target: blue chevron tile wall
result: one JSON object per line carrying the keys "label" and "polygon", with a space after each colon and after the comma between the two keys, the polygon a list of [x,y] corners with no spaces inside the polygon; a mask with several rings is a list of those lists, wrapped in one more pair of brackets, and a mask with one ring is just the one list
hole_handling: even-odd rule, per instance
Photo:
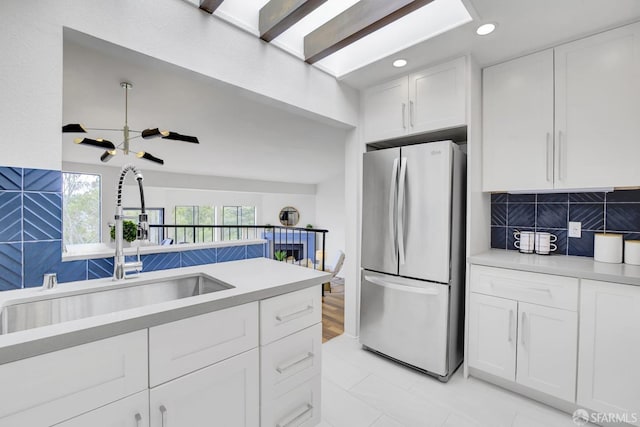
{"label": "blue chevron tile wall", "polygon": [[[113,257],[107,258],[62,262],[62,172],[53,170],[27,169],[11,167],[0,167],[0,291],[28,287],[41,286],[44,273],[57,273],[59,283],[64,282],[111,277],[113,273]],[[144,271],[151,271],[260,257],[267,253],[265,245],[257,244],[150,254],[142,256]]]}
{"label": "blue chevron tile wall", "polygon": [[[503,193],[491,195],[491,248],[515,250],[513,233],[517,230],[543,231],[553,233],[558,237],[556,253],[570,255],[593,257],[593,234],[604,231],[625,234],[625,239],[640,239],[640,190],[622,190],[613,192],[526,194],[507,194]],[[568,221],[582,222],[582,238],[568,237]]]}

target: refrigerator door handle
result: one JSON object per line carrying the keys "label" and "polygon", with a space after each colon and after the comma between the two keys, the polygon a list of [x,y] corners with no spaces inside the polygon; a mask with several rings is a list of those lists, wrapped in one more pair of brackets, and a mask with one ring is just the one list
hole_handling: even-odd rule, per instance
{"label": "refrigerator door handle", "polygon": [[410,286],[399,284],[387,281],[374,276],[366,275],[365,274],[364,278],[367,282],[383,287],[387,288],[401,291],[425,295],[431,295],[435,296],[439,295],[439,290],[436,288],[425,288]]}
{"label": "refrigerator door handle", "polygon": [[392,246],[393,256],[397,256],[397,238],[395,222],[396,197],[397,187],[397,175],[399,163],[399,159],[395,158],[393,164],[390,183],[389,201],[388,205],[389,223],[389,229],[390,237],[392,242]]}
{"label": "refrigerator door handle", "polygon": [[405,187],[407,164],[407,157],[402,157],[400,161],[400,171],[398,195],[397,214],[398,222],[397,241],[399,252],[399,265],[405,265],[404,225],[404,216],[405,194]]}

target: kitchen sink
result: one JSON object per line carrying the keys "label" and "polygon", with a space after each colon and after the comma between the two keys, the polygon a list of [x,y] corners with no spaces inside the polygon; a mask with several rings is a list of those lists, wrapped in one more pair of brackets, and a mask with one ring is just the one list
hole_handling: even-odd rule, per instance
{"label": "kitchen sink", "polygon": [[158,281],[153,281],[116,284],[106,287],[76,291],[71,294],[60,295],[53,294],[47,295],[47,290],[31,300],[13,303],[9,301],[2,306],[0,313],[0,334],[5,334],[124,310],[221,291],[235,287],[202,274],[197,274]]}

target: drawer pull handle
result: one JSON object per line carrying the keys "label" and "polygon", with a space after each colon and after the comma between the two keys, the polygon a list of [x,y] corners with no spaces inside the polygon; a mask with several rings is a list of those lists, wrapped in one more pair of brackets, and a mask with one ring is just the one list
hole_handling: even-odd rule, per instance
{"label": "drawer pull handle", "polygon": [[134,417],[136,422],[136,426],[139,427],[141,426],[142,417],[140,413],[136,413]]}
{"label": "drawer pull handle", "polygon": [[308,360],[310,360],[314,358],[314,354],[311,352],[307,352],[306,354],[294,361],[284,366],[280,366],[276,367],[276,371],[281,374],[282,374],[294,367]]}
{"label": "drawer pull handle", "polygon": [[523,312],[522,315],[521,342],[523,349],[525,348],[525,334],[526,328],[525,330],[526,320],[526,312]]}
{"label": "drawer pull handle", "polygon": [[285,322],[302,316],[313,311],[313,306],[308,305],[307,307],[303,309],[293,313],[282,316],[283,315],[276,315],[275,318],[280,322]]}
{"label": "drawer pull handle", "polygon": [[162,404],[159,408],[159,409],[161,413],[161,426],[163,427],[167,427],[166,420],[167,410],[165,406],[163,405]]}
{"label": "drawer pull handle", "polygon": [[310,404],[308,403],[298,410],[298,411],[302,410],[296,416],[294,412],[294,417],[288,420],[283,423],[279,423],[275,426],[278,427],[287,427],[293,425],[296,421],[300,419],[305,415],[311,412],[313,408],[314,407]]}

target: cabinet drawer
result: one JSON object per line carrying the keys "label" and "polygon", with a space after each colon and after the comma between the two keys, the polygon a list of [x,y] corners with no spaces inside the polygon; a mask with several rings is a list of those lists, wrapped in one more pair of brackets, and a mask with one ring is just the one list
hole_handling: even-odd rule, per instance
{"label": "cabinet drawer", "polygon": [[321,291],[319,287],[314,286],[309,288],[260,301],[260,341],[263,346],[278,339],[320,322],[322,313],[321,300]]}
{"label": "cabinet drawer", "polygon": [[261,349],[262,401],[268,402],[315,376],[321,374],[322,325],[320,323],[269,344]]}
{"label": "cabinet drawer", "polygon": [[147,330],[142,330],[6,364],[0,366],[0,395],[0,427],[25,426],[35,427],[52,425],[146,389],[148,380],[147,351]]}
{"label": "cabinet drawer", "polygon": [[275,400],[263,405],[261,409],[261,427],[309,427],[317,425],[320,421],[321,415],[320,411],[321,389],[321,380],[319,375],[286,393]]}
{"label": "cabinet drawer", "polygon": [[157,326],[149,329],[149,348],[150,352],[149,365],[150,372],[149,383],[151,387],[212,364],[258,346],[258,302],[247,304]]}
{"label": "cabinet drawer", "polygon": [[145,390],[134,395],[102,407],[59,424],[54,427],[149,427],[149,401],[148,397],[149,393]]}
{"label": "cabinet drawer", "polygon": [[578,279],[574,278],[507,269],[472,265],[471,270],[471,292],[497,296],[514,300],[574,311],[577,311],[578,303]]}

